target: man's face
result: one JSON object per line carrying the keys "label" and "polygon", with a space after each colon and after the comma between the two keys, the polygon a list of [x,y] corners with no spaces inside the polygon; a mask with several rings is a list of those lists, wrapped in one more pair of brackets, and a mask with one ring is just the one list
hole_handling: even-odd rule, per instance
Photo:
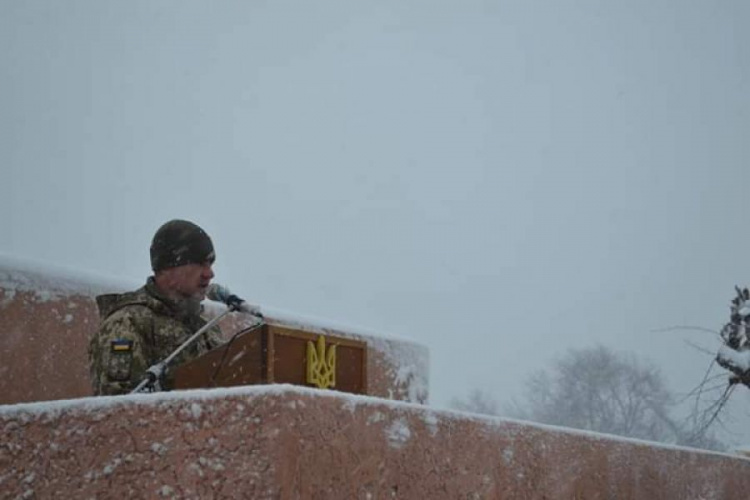
{"label": "man's face", "polygon": [[206,295],[207,289],[214,275],[212,268],[212,262],[205,262],[202,264],[188,264],[173,268],[169,270],[172,274],[170,284],[173,292],[185,299],[203,300]]}

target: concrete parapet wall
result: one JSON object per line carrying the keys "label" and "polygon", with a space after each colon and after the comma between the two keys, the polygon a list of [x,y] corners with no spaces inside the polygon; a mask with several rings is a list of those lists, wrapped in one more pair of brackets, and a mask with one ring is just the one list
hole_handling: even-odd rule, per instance
{"label": "concrete parapet wall", "polygon": [[0,445],[0,498],[95,498],[112,497],[335,499],[397,498],[632,499],[745,499],[750,488],[750,461],[732,456],[469,415],[432,410],[424,406],[289,386],[257,386],[76,400],[0,407],[0,426],[4,437]]}
{"label": "concrete parapet wall", "polygon": [[[0,404],[84,397],[91,394],[88,370],[87,350],[89,338],[98,329],[99,319],[94,296],[103,293],[120,292],[142,286],[137,283],[129,283],[68,271],[62,271],[0,258]],[[368,393],[373,396],[415,402],[426,402],[428,397],[428,351],[424,346],[405,340],[380,336],[372,332],[362,333],[355,329],[292,315],[272,309],[262,308],[268,323],[313,332],[354,338],[368,343]],[[233,313],[219,324],[227,337],[251,323],[245,315]],[[222,310],[223,306],[215,305],[207,308],[209,315]]]}

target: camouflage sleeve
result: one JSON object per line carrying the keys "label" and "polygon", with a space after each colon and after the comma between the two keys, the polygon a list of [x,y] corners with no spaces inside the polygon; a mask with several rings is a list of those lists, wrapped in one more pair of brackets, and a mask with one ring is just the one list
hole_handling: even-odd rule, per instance
{"label": "camouflage sleeve", "polygon": [[144,350],[144,344],[145,332],[142,319],[136,315],[130,314],[126,308],[114,313],[103,322],[99,330],[91,340],[89,348],[90,374],[94,395],[113,395],[129,393],[142,379],[148,366]]}
{"label": "camouflage sleeve", "polygon": [[204,334],[208,350],[212,350],[221,345],[225,342],[221,329],[216,325],[211,328]]}

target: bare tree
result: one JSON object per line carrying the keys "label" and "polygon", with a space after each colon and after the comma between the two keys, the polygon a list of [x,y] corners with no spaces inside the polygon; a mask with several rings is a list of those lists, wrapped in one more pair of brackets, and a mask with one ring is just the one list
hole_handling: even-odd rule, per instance
{"label": "bare tree", "polygon": [[[746,288],[735,287],[736,296],[730,301],[730,320],[717,332],[707,328],[693,327],[686,328],[714,334],[721,343],[717,352],[705,351],[713,357],[700,384],[687,395],[694,398],[694,408],[690,418],[693,432],[685,438],[686,442],[692,445],[696,443],[700,446],[717,449],[713,444],[714,440],[707,432],[710,427],[716,423],[723,426],[722,414],[726,418],[726,407],[734,391],[740,384],[750,387],[750,291]],[[717,375],[712,372],[718,367],[727,371]],[[677,327],[683,329],[687,327]]]}
{"label": "bare tree", "polygon": [[532,375],[526,383],[525,396],[521,402],[515,402],[508,411],[514,416],[532,421],[630,437],[716,449],[724,449],[723,444],[704,433],[697,433],[687,424],[679,424],[669,415],[675,403],[658,368],[631,356],[616,353],[602,346],[568,351],[549,368]]}
{"label": "bare tree", "polygon": [[499,415],[499,409],[497,401],[490,395],[486,392],[475,388],[468,396],[466,399],[460,398],[454,398],[450,401],[449,406],[458,410],[488,415]]}

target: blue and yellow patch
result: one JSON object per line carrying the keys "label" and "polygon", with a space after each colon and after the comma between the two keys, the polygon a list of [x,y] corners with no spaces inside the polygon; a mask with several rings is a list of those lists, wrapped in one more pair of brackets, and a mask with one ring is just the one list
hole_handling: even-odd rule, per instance
{"label": "blue and yellow patch", "polygon": [[111,341],[111,350],[114,352],[127,352],[132,351],[133,340],[125,339],[116,339]]}

